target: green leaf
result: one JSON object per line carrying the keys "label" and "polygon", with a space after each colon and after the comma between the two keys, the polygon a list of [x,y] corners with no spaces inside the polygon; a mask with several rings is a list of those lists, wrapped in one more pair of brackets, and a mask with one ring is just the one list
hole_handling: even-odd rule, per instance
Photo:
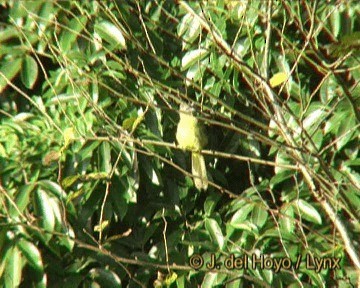
{"label": "green leaf", "polygon": [[322,86],[321,84],[320,91],[320,97],[321,101],[323,104],[327,104],[336,97],[339,92],[339,86],[334,75],[330,75],[324,82]]}
{"label": "green leaf", "polygon": [[320,215],[319,213],[312,205],[305,201],[301,199],[294,201],[293,203],[295,211],[296,212],[297,212],[299,208],[301,214],[299,215],[303,218],[311,222],[318,224],[322,224],[322,220]]}
{"label": "green leaf", "polygon": [[[319,126],[324,120],[327,115],[327,113],[324,108],[325,107],[320,107],[308,114],[303,122],[303,127],[307,132],[310,135],[314,133]],[[311,106],[315,108],[318,105],[312,104],[314,105]]]}
{"label": "green leaf", "polygon": [[344,162],[343,161],[343,165],[348,166],[360,166],[360,158],[357,158],[352,160],[348,160]]}
{"label": "green leaf", "polygon": [[121,280],[118,275],[114,273],[115,272],[106,269],[98,268],[94,268],[89,271],[89,277],[93,280],[94,280],[100,284],[100,287],[117,287],[121,288],[122,287],[121,282]]}
{"label": "green leaf", "polygon": [[24,60],[23,63],[21,73],[21,79],[25,87],[29,89],[32,89],[37,79],[38,75],[38,65],[34,58],[28,55],[26,55]]}
{"label": "green leaf", "polygon": [[[349,189],[351,190],[347,191],[344,194],[345,196],[354,208],[357,209],[360,207],[360,191],[354,190]],[[354,174],[353,182],[357,184],[357,188],[358,187],[360,186],[360,174],[353,171],[351,172],[353,172],[351,176]],[[359,220],[358,225],[360,225],[360,221]]]}
{"label": "green leaf", "polygon": [[16,243],[17,246],[26,259],[29,264],[37,271],[39,272],[43,272],[44,270],[42,259],[40,252],[36,246],[32,243],[28,241],[23,238],[20,238]]}
{"label": "green leaf", "polygon": [[5,283],[4,287],[17,287],[19,286],[21,282],[22,272],[22,258],[20,252],[16,246],[11,249],[11,250],[8,256],[8,258],[6,262],[6,267],[4,275]]}
{"label": "green leaf", "polygon": [[22,213],[29,203],[30,201],[30,195],[33,190],[36,184],[30,183],[20,187],[18,193],[16,194],[15,201],[17,208],[17,209],[12,205],[9,210],[11,215],[15,218],[15,217],[19,216],[19,212],[21,212]]}
{"label": "green leaf", "polygon": [[[294,171],[292,170],[279,170],[282,171],[276,174],[276,175],[272,177],[270,181],[270,186],[272,190],[275,186],[276,185],[290,178],[294,175]],[[283,161],[279,161],[278,159],[276,160],[280,162],[278,163],[284,163]],[[284,161],[286,161],[285,159]]]}
{"label": "green leaf", "polygon": [[242,279],[241,277],[237,277],[241,279],[237,279],[235,278],[233,279],[227,283],[226,288],[234,288],[243,287],[242,283]]}
{"label": "green leaf", "polygon": [[359,31],[343,36],[341,39],[341,43],[347,47],[359,48],[360,46],[360,31]]}
{"label": "green leaf", "polygon": [[193,50],[186,53],[182,59],[182,71],[186,70],[187,69],[194,64],[202,59],[209,53],[208,50],[204,49],[195,49],[197,50]]}
{"label": "green leaf", "polygon": [[260,269],[260,271],[259,271],[262,276],[262,278],[264,278],[268,284],[272,284],[274,275],[273,271],[270,269]]}
{"label": "green leaf", "polygon": [[100,171],[108,174],[110,173],[112,169],[111,158],[111,147],[109,143],[107,142],[102,142],[100,146]]}
{"label": "green leaf", "polygon": [[15,27],[8,27],[6,28],[1,30],[0,33],[0,43],[4,43],[6,40],[19,37],[20,33]]}
{"label": "green leaf", "polygon": [[79,175],[70,175],[72,176],[65,177],[62,181],[61,183],[64,189],[66,189],[72,186],[75,182],[81,178],[81,176]]}
{"label": "green leaf", "polygon": [[104,172],[94,172],[92,173],[91,173],[81,176],[81,180],[84,181],[89,181],[98,180],[107,179],[108,177],[108,173]]}
{"label": "green leaf", "polygon": [[283,206],[280,211],[281,211],[279,223],[282,233],[293,233],[295,228],[294,208],[293,206],[287,204]]}
{"label": "green leaf", "polygon": [[126,43],[125,39],[121,30],[113,24],[107,21],[103,21],[95,25],[95,30],[99,35],[99,36],[110,44],[111,44],[115,47],[119,47],[121,49],[126,49]]}
{"label": "green leaf", "polygon": [[341,15],[339,9],[334,9],[330,15],[329,19],[328,19],[332,32],[334,36],[334,37],[338,37],[341,27]]}
{"label": "green leaf", "polygon": [[257,226],[261,228],[266,222],[268,217],[268,213],[265,207],[262,206],[264,205],[259,204],[257,205],[255,205],[253,210],[252,211],[251,219],[253,223]]}
{"label": "green leaf", "polygon": [[215,287],[215,284],[217,280],[217,273],[208,272],[205,276],[202,283],[201,282],[201,287],[210,288]]}
{"label": "green leaf", "polygon": [[118,62],[109,60],[111,61],[107,61],[107,67],[108,69],[101,75],[108,76],[109,76],[116,79],[125,80],[127,77],[125,73],[124,72],[124,68],[122,64]]}
{"label": "green leaf", "polygon": [[319,273],[311,269],[306,269],[300,269],[300,273],[301,272],[307,275],[312,281],[312,287],[318,287],[322,288],[329,287],[324,283],[326,283],[325,279],[324,279],[321,274],[323,273]]}
{"label": "green leaf", "polygon": [[59,200],[54,197],[50,197],[49,200],[50,207],[49,207],[53,212],[54,217],[55,221],[55,227],[57,227],[57,230],[60,230],[62,226],[66,224],[64,223],[63,222],[63,218],[61,210],[62,208],[60,207],[62,207],[59,201]]}
{"label": "green leaf", "polygon": [[210,194],[206,199],[205,203],[204,204],[204,210],[206,214],[206,216],[210,216],[213,212],[217,204],[220,199],[220,195],[218,194]]}
{"label": "green leaf", "polygon": [[63,32],[60,37],[60,43],[61,49],[65,52],[69,51],[78,37],[80,36],[83,29],[84,29],[87,22],[87,17],[85,16],[79,16],[72,19],[67,26],[67,28],[63,30]]}
{"label": "green leaf", "polygon": [[[130,198],[132,197],[129,195],[125,195],[131,193],[126,191],[131,190],[131,186],[130,188],[127,184],[126,187],[123,186],[125,181],[120,182],[122,183],[113,183],[112,188],[116,191],[125,191],[122,193],[112,193],[110,195],[111,198],[113,203],[113,208],[116,213],[121,220],[124,218],[127,213],[129,204],[130,201],[125,198]],[[127,193],[124,195],[123,193]]]}
{"label": "green leaf", "polygon": [[[45,191],[44,191],[40,188],[35,191],[34,198],[34,205],[39,222],[40,227],[49,232],[53,232],[54,231],[55,223],[55,218],[50,200],[50,198]],[[43,237],[49,241],[52,236],[52,235],[48,233],[44,233]]]}
{"label": "green leaf", "polygon": [[6,262],[11,250],[13,246],[14,233],[12,231],[8,231],[4,229],[1,229],[0,232],[0,280],[6,267]]}
{"label": "green leaf", "polygon": [[210,235],[212,240],[216,243],[220,250],[221,250],[224,248],[225,240],[220,227],[217,221],[213,219],[209,218],[206,218],[205,221],[205,227],[207,231],[208,231]]}
{"label": "green leaf", "polygon": [[[245,221],[237,223],[234,225],[230,223],[231,226],[234,230],[234,228],[239,231],[240,230],[242,230],[250,232],[256,236],[257,238],[259,234],[259,230],[258,227],[248,220],[243,220]],[[229,227],[228,228],[229,230]]]}
{"label": "green leaf", "polygon": [[141,161],[141,166],[140,164],[141,169],[145,172],[146,175],[153,184],[157,186],[162,185],[162,179],[158,169],[157,168],[151,161]]}
{"label": "green leaf", "polygon": [[200,22],[197,17],[195,17],[190,14],[186,14],[178,26],[178,30],[177,31],[179,36],[182,36],[183,40],[183,49],[187,47],[197,39],[201,32],[201,27]]}
{"label": "green leaf", "polygon": [[360,32],[358,31],[351,34],[347,35],[346,35],[342,38],[340,42],[331,44],[329,48],[329,53],[334,57],[339,57],[343,56],[348,53],[352,50],[359,50],[360,44]]}
{"label": "green leaf", "polygon": [[233,227],[237,227],[245,222],[249,214],[253,209],[255,205],[254,203],[247,203],[236,212],[232,217],[230,221],[230,223]]}
{"label": "green leaf", "polygon": [[182,36],[188,29],[193,18],[191,14],[186,14],[182,19],[180,23],[177,27],[177,30],[178,36]]}
{"label": "green leaf", "polygon": [[[336,142],[335,141],[335,145],[338,151],[342,149],[352,139],[354,135],[359,135],[359,128],[355,129],[356,123],[355,117],[353,117],[349,115],[351,113],[343,113],[349,116],[345,118],[347,119],[341,123],[340,123],[338,132],[336,136],[338,138]],[[357,134],[354,133],[358,132],[357,133]]]}
{"label": "green leaf", "polygon": [[58,243],[59,241],[59,245],[65,246],[68,251],[72,251],[74,247],[75,243],[73,239],[75,238],[75,235],[73,229],[70,227],[63,227],[61,231],[62,232],[64,236],[58,236],[57,239]]}
{"label": "green leaf", "polygon": [[8,62],[7,63],[0,67],[0,93],[4,90],[7,85],[7,81],[12,81],[13,78],[20,72],[22,65],[22,60],[20,59],[16,59]]}
{"label": "green leaf", "polygon": [[38,21],[42,24],[40,24],[40,28],[43,28],[43,26],[48,26],[51,22],[53,13],[55,12],[54,9],[54,3],[51,1],[44,1],[44,2],[41,7],[39,13],[39,17]]}
{"label": "green leaf", "polygon": [[67,195],[60,185],[50,180],[41,180],[36,183],[45,190],[50,192],[56,197],[60,200],[66,200],[67,196]]}
{"label": "green leaf", "polygon": [[132,129],[137,118],[138,117],[133,116],[131,117],[129,117],[125,119],[124,120],[122,124],[122,127],[128,131],[130,132]]}

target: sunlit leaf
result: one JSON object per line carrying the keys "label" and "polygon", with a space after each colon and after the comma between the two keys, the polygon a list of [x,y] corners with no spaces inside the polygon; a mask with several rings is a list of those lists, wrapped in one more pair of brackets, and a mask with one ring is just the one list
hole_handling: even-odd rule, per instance
{"label": "sunlit leaf", "polygon": [[269,82],[271,87],[273,88],[278,86],[284,83],[288,77],[288,75],[284,72],[278,72],[270,78]]}
{"label": "sunlit leaf", "polygon": [[251,203],[247,203],[236,212],[232,217],[230,223],[232,226],[237,227],[243,223],[247,218],[249,214],[253,209],[255,204]]}
{"label": "sunlit leaf", "polygon": [[122,49],[126,49],[126,42],[122,32],[118,27],[111,23],[106,21],[103,21],[95,25],[95,30],[100,36],[102,38],[111,44],[115,44],[119,46]]}
{"label": "sunlit leaf", "polygon": [[62,147],[66,148],[75,138],[75,131],[73,127],[69,127],[65,129],[63,133],[64,142],[64,146]]}
{"label": "sunlit leaf", "polygon": [[[55,217],[53,211],[52,206],[50,202],[50,198],[47,194],[46,192],[41,189],[37,189],[35,192],[34,197],[34,204],[39,222],[40,226],[46,230],[48,232],[52,232],[54,231],[55,223]],[[46,234],[45,237],[48,241],[52,236],[51,234]]]}
{"label": "sunlit leaf", "polygon": [[5,280],[5,287],[18,287],[21,281],[22,273],[22,256],[19,250],[16,246],[12,248],[10,253],[6,262],[6,269],[4,274],[3,277]]}
{"label": "sunlit leaf", "polygon": [[95,232],[99,232],[104,230],[105,228],[109,226],[110,221],[106,220],[102,222],[101,225],[95,225],[94,230]]}
{"label": "sunlit leaf", "polygon": [[206,218],[205,221],[205,225],[206,229],[209,233],[211,237],[211,239],[213,239],[219,248],[219,249],[223,249],[225,242],[225,240],[220,227],[216,220],[210,218]]}
{"label": "sunlit leaf", "polygon": [[260,206],[256,205],[253,210],[252,213],[252,222],[256,225],[261,228],[266,222],[268,217],[268,213],[265,208]]}
{"label": "sunlit leaf", "polygon": [[199,61],[202,59],[208,54],[208,50],[204,49],[196,49],[198,50],[193,50],[186,53],[182,59],[182,69],[183,71],[187,69],[198,61]]}
{"label": "sunlit leaf", "polygon": [[25,257],[28,263],[37,271],[41,272],[45,269],[44,268],[41,255],[40,252],[36,246],[32,243],[28,241],[23,238],[20,238],[16,243],[17,246],[21,252]]}
{"label": "sunlit leaf", "polygon": [[299,199],[294,203],[295,207],[295,212],[297,212],[299,208],[300,212],[300,216],[307,220],[317,224],[322,224],[322,220],[320,215],[318,211],[309,203],[301,199]]}

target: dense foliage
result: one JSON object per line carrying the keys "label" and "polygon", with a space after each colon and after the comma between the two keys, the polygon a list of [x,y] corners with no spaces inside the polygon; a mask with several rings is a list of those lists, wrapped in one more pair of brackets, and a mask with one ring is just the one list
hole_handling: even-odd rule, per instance
{"label": "dense foliage", "polygon": [[[360,98],[360,5],[358,1],[218,0],[197,1],[123,0],[95,1],[29,1],[1,0],[0,8],[0,287],[245,287],[354,287],[360,284],[360,166],[359,148]],[[209,143],[202,152],[205,157],[210,184],[206,192],[195,189],[190,167],[190,153],[178,148],[175,141],[179,105],[184,102],[192,105],[198,118],[206,128]],[[210,267],[214,258],[221,266]]]}

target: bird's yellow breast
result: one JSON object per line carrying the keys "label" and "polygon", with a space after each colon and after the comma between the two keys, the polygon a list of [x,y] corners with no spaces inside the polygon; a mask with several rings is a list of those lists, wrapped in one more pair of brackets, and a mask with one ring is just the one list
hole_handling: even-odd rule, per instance
{"label": "bird's yellow breast", "polygon": [[202,127],[197,118],[192,115],[186,114],[180,112],[180,119],[177,130],[176,135],[176,139],[179,144],[180,148],[198,151],[202,149],[206,145],[207,141],[207,137],[203,131],[201,131]]}
{"label": "bird's yellow breast", "polygon": [[180,122],[179,120],[176,136],[176,138],[180,147],[180,148],[185,149],[194,150],[198,150],[202,149],[201,140],[200,129],[198,121],[195,116],[184,114],[186,113],[180,113]]}

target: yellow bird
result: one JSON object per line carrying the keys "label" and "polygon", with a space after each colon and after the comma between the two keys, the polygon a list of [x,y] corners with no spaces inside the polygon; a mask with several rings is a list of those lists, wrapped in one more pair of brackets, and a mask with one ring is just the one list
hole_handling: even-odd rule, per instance
{"label": "yellow bird", "polygon": [[203,127],[199,122],[197,118],[192,115],[192,110],[187,104],[183,103],[180,106],[180,113],[179,111],[180,119],[177,129],[176,138],[180,148],[186,150],[190,150],[192,153],[192,173],[194,177],[194,182],[197,189],[202,190],[207,190],[208,186],[208,181],[206,168],[205,161],[204,157],[198,152],[206,146],[208,140]]}

